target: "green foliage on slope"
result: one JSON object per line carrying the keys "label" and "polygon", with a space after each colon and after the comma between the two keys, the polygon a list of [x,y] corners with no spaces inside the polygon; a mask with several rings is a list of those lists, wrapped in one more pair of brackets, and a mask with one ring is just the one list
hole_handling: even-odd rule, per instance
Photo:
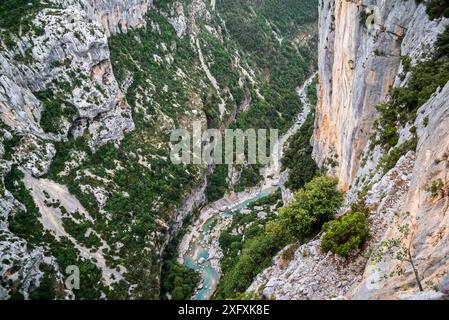
{"label": "green foliage on slope", "polygon": [[[159,272],[159,257],[156,250],[145,250],[154,242],[153,246],[160,246],[164,238],[154,236],[154,232],[167,232],[165,226],[158,223],[157,219],[168,221],[171,217],[170,213],[183,198],[184,193],[178,191],[181,185],[188,191],[195,181],[186,171],[183,166],[176,166],[162,158],[168,156],[161,150],[149,149],[152,143],[144,144],[153,133],[141,130],[138,135],[132,134],[127,136],[122,142],[119,149],[112,145],[105,145],[95,153],[88,151],[86,159],[75,168],[67,176],[57,177],[58,181],[68,185],[70,192],[76,196],[95,219],[95,229],[107,243],[114,244],[118,242],[124,243],[123,249],[113,249],[109,254],[118,256],[122,259],[116,261],[108,258],[108,262],[112,268],[116,262],[127,266],[126,281],[139,284],[135,292],[136,296],[142,298],[154,298],[158,293],[159,284],[156,276]],[[82,185],[98,186],[106,189],[108,193],[108,200],[101,210],[92,194],[83,192]],[[150,170],[138,163],[138,157],[135,152],[139,148],[145,148],[150,154],[162,156],[152,160]],[[84,175],[85,169],[93,173],[100,178],[94,178]],[[112,294],[122,298],[127,297],[127,293],[118,291]],[[117,162],[122,168],[117,172]],[[102,210],[107,211],[109,217],[104,214]],[[156,207],[156,203],[164,204]]]}
{"label": "green foliage on slope", "polygon": [[[223,268],[224,274],[214,295],[215,299],[236,298],[238,294],[245,291],[259,272],[270,265],[272,259],[284,246],[293,241],[304,241],[315,233],[319,231],[324,223],[332,219],[343,202],[343,193],[337,189],[338,179],[327,177],[316,177],[296,193],[294,199],[288,206],[279,209],[279,216],[268,220],[260,227],[257,222],[254,227],[258,232],[253,232],[253,227],[246,231],[245,236],[249,238],[242,244],[239,243],[239,238],[228,234],[220,237],[220,243],[225,253],[225,257],[223,261]],[[242,219],[251,219],[251,217],[243,217]],[[241,255],[237,254],[241,249]]]}
{"label": "green foliage on slope", "polygon": [[[243,97],[250,98],[250,104],[249,109],[238,113],[235,122],[231,127],[245,130],[249,128],[272,128],[279,129],[282,134],[290,127],[295,116],[301,111],[302,105],[297,96],[296,89],[316,67],[316,54],[317,36],[315,23],[317,18],[316,2],[312,1],[308,2],[286,1],[249,1],[233,0],[231,1],[217,1],[216,7],[226,25],[227,36],[235,49],[240,51],[239,60],[241,65],[246,65],[254,71],[253,79],[249,83],[249,90],[239,90],[236,81],[232,84],[224,83],[230,90],[238,105],[243,101]],[[261,178],[258,165],[241,167],[241,179],[234,191],[242,191],[247,188],[257,185]],[[208,194],[213,193],[222,185],[225,178],[224,169],[220,169],[219,173],[212,176],[213,182],[208,190]],[[214,67],[218,65],[213,62],[211,70],[214,75],[221,74]],[[224,65],[228,65],[229,61],[223,60]],[[215,184],[221,181],[215,189]],[[221,75],[216,78],[221,79]]]}
{"label": "green foliage on slope", "polygon": [[317,39],[316,26],[318,1],[297,1],[289,0],[275,1],[267,0],[261,1],[219,0],[216,5],[219,12],[224,19],[231,38],[237,42],[247,56],[245,61],[257,72],[257,79],[261,86],[261,94],[266,100],[252,94],[254,106],[247,112],[241,113],[237,119],[238,128],[261,128],[274,127],[284,133],[291,124],[293,118],[301,109],[301,104],[294,89],[304,81],[307,77],[316,67],[316,51]]}
{"label": "green foliage on slope", "polygon": [[313,149],[311,143],[311,139],[313,135],[315,118],[315,109],[317,97],[316,88],[316,80],[308,89],[308,99],[312,108],[305,121],[298,132],[291,137],[289,143],[288,147],[284,154],[282,161],[283,169],[289,169],[289,178],[285,186],[291,190],[297,190],[305,185],[304,184],[312,180],[317,173],[318,167],[312,157],[312,153]]}
{"label": "green foliage on slope", "polygon": [[[205,80],[199,68],[197,57],[191,47],[188,38],[180,39],[164,17],[153,10],[147,17],[148,25],[157,23],[160,29],[143,28],[112,36],[109,41],[114,71],[121,85],[132,79],[125,98],[132,107],[136,129],[125,136],[119,145],[107,144],[92,153],[86,142],[90,139],[87,132],[84,137],[57,144],[57,155],[48,176],[66,185],[95,219],[95,231],[113,248],[105,254],[108,265],[114,269],[119,263],[127,268],[124,280],[114,286],[114,290],[108,292],[108,297],[129,298],[128,287],[133,284],[137,284],[132,293],[133,298],[155,299],[159,297],[159,278],[161,262],[160,250],[175,210],[191,189],[200,182],[203,168],[196,166],[174,165],[169,158],[169,131],[164,129],[170,121],[179,126],[181,122],[192,122],[190,111],[195,110],[201,115],[201,105],[194,104],[195,97],[200,97],[200,92],[209,89],[199,84]],[[103,207],[99,206],[92,192],[87,192],[83,189],[85,185],[106,190],[107,200]],[[77,153],[84,154],[84,158],[66,171],[66,164],[76,158]],[[173,58],[172,63],[161,62],[155,55],[165,58],[168,54]],[[177,76],[178,67],[188,75],[185,80]],[[122,248],[115,248],[114,243],[123,243]],[[111,257],[118,256],[118,260]]]}
{"label": "green foliage on slope", "polygon": [[446,31],[439,35],[436,44],[436,54],[434,58],[426,61],[419,62],[415,66],[411,66],[411,62],[409,57],[403,57],[402,61],[405,72],[409,72],[410,76],[405,86],[391,89],[388,101],[377,106],[378,116],[373,126],[374,130],[371,137],[371,150],[378,144],[386,151],[379,163],[378,167],[384,174],[394,167],[398,160],[409,151],[415,151],[417,146],[418,140],[416,134],[416,127],[412,126],[410,130],[412,137],[398,146],[400,129],[408,125],[413,125],[416,119],[418,110],[426,103],[437,90],[443,88],[449,80],[449,62],[446,57],[448,55],[447,46],[447,38],[448,30],[444,30]]}
{"label": "green foliage on slope", "polygon": [[43,110],[41,116],[40,125],[42,129],[46,132],[56,133],[60,133],[62,122],[67,119],[69,122],[73,122],[78,115],[78,111],[76,109],[71,103],[64,101],[60,94],[58,94],[49,89],[33,93],[37,99],[40,100],[43,105]]}
{"label": "green foliage on slope", "polygon": [[308,237],[321,228],[322,224],[332,219],[337,210],[343,205],[343,193],[337,189],[338,179],[326,177],[317,177],[307,184],[295,194],[294,200],[286,207],[279,209],[279,223],[290,233],[292,237],[300,241],[304,241]]}
{"label": "green foliage on slope", "polygon": [[[288,238],[279,236],[278,234],[268,231],[270,222],[275,219],[275,215],[270,212],[264,220],[260,220],[256,217],[258,212],[255,207],[263,206],[265,212],[269,212],[268,206],[279,204],[280,198],[280,193],[276,193],[267,198],[255,203],[251,206],[252,212],[248,214],[237,214],[233,219],[231,224],[221,235],[219,239],[220,246],[224,254],[221,264],[223,275],[214,294],[213,299],[231,299],[236,298],[239,292],[244,292],[251,283],[253,278],[265,268],[269,266],[273,257],[287,242]],[[243,233],[235,236],[232,231],[239,228],[243,228]]]}
{"label": "green foliage on slope", "polygon": [[179,264],[177,260],[178,256],[177,248],[182,237],[185,233],[185,228],[170,243],[164,253],[161,276],[161,299],[165,299],[170,298],[174,300],[189,300],[193,295],[200,278],[199,274],[195,271],[186,267],[186,266]]}
{"label": "green foliage on slope", "polygon": [[[162,135],[161,128],[162,123],[156,121],[162,118],[159,111],[173,119],[175,125],[179,125],[178,119],[188,111],[198,109],[198,106],[193,105],[193,99],[200,95],[201,84],[198,82],[204,78],[199,67],[198,57],[191,46],[187,37],[180,39],[176,36],[175,30],[162,15],[153,10],[148,13],[147,18],[149,25],[152,23],[157,25],[158,29],[141,28],[125,34],[118,34],[111,37],[109,42],[114,72],[119,83],[123,84],[129,81],[131,82],[126,95],[127,101],[133,108],[133,117],[139,129],[150,126],[154,127],[155,134]],[[187,74],[187,79],[177,75],[178,67]],[[168,63],[166,59],[171,59],[173,56],[173,63]],[[203,89],[207,92],[207,87]]]}
{"label": "green foliage on slope", "polygon": [[440,58],[445,57],[449,57],[449,26],[446,26],[445,31],[439,35],[438,35],[436,44],[437,48],[437,57]]}
{"label": "green foliage on slope", "polygon": [[[228,273],[233,267],[239,259],[240,252],[247,242],[256,237],[261,235],[265,231],[264,226],[268,222],[272,220],[276,217],[275,213],[270,210],[270,206],[281,207],[281,198],[280,189],[277,192],[252,204],[249,208],[252,212],[248,213],[240,213],[234,216],[232,222],[226,230],[220,234],[219,243],[221,248],[224,253],[224,257],[221,261],[221,269],[224,274]],[[259,219],[257,215],[260,212],[264,212],[268,215],[263,219]],[[240,228],[245,230],[240,234],[236,234],[232,231],[238,230]]]}
{"label": "green foliage on slope", "polygon": [[[49,232],[44,230],[39,220],[40,214],[28,190],[23,183],[24,174],[17,167],[13,167],[11,171],[7,176],[5,180],[5,185],[15,198],[25,206],[25,210],[21,210],[11,217],[9,223],[9,230],[17,236],[21,238],[26,239],[30,248],[41,246],[44,248],[44,252],[55,257],[59,265],[60,269],[64,271],[67,266],[74,265],[80,267],[80,283],[83,283],[79,290],[74,290],[77,299],[99,299],[101,295],[101,289],[105,290],[100,282],[101,276],[101,272],[92,262],[80,258],[79,253],[74,247],[72,242],[64,238],[57,241]],[[54,270],[44,263],[41,267],[44,274],[43,281],[39,287],[32,290],[30,297],[32,299],[61,298],[63,296],[59,285],[54,278]],[[18,292],[13,291],[14,295],[13,298],[22,298]]]}
{"label": "green foliage on slope", "polygon": [[[379,145],[388,151],[383,158],[379,166],[385,173],[392,168],[400,157],[411,150],[415,150],[417,143],[416,130],[415,126],[410,129],[413,136],[410,140],[405,142],[398,146],[399,138],[399,130],[409,124],[413,124],[416,118],[418,110],[426,103],[437,90],[443,88],[449,80],[449,62],[447,58],[449,55],[448,42],[449,44],[449,27],[447,27],[444,32],[439,35],[435,44],[436,50],[434,58],[426,61],[422,61],[411,67],[411,58],[406,56],[402,57],[402,63],[405,72],[410,73],[410,76],[405,86],[391,89],[388,101],[377,106],[378,116],[374,124],[374,131],[371,137],[371,148]],[[425,1],[428,8],[428,12],[431,18],[439,18],[449,7],[449,2],[446,0]]]}
{"label": "green foliage on slope", "polygon": [[370,231],[366,215],[360,212],[350,212],[338,220],[335,220],[324,225],[323,228],[324,233],[321,244],[321,248],[325,253],[331,251],[335,254],[344,257],[348,257],[352,251],[358,248],[365,243],[369,236]]}
{"label": "green foliage on slope", "polygon": [[33,27],[32,20],[38,12],[42,9],[46,7],[55,6],[55,5],[46,1],[38,0],[1,0],[0,3],[1,10],[0,11],[0,29],[4,29],[6,31],[16,33],[20,32],[25,33],[29,31]]}
{"label": "green foliage on slope", "polygon": [[17,166],[13,166],[10,172],[5,178],[5,187],[17,200],[25,206],[25,210],[19,210],[14,216],[10,218],[9,225],[9,230],[18,236],[27,239],[30,245],[33,246],[40,244],[43,240],[44,230],[38,219],[40,216],[39,210],[35,204],[29,190],[25,186],[23,182],[24,174]]}
{"label": "green foliage on slope", "polygon": [[375,143],[385,146],[394,147],[397,143],[399,138],[397,130],[399,125],[404,125],[415,120],[417,111],[431,96],[438,88],[442,88],[449,81],[449,63],[430,60],[418,64],[411,68],[411,77],[406,86],[392,89],[390,95],[390,99],[387,103],[381,104],[377,107],[379,113],[379,117],[375,125],[378,129],[379,136]]}
{"label": "green foliage on slope", "polygon": [[102,284],[101,280],[102,276],[101,270],[93,263],[80,257],[78,252],[74,247],[72,242],[68,238],[63,238],[58,241],[52,241],[50,244],[50,252],[56,259],[62,271],[65,271],[68,266],[77,266],[80,271],[80,288],[73,290],[77,300],[83,300],[100,299],[103,293],[100,292],[108,293],[108,288]]}
{"label": "green foliage on slope", "polygon": [[206,190],[206,195],[208,202],[212,202],[216,201],[220,199],[224,196],[228,189],[227,177],[228,175],[228,165],[224,164],[220,164],[222,165],[217,165],[214,171],[208,178],[208,184]]}
{"label": "green foliage on slope", "polygon": [[[443,16],[444,17],[449,18],[449,0],[424,0],[425,4],[427,7],[427,12],[431,19],[435,19],[439,18]],[[417,0],[417,2],[423,2],[423,0]]]}
{"label": "green foliage on slope", "polygon": [[[231,43],[235,43],[234,47],[240,51],[240,61],[242,65],[246,64],[254,71],[256,83],[250,86],[250,91],[244,93],[251,98],[249,110],[237,113],[236,122],[230,127],[239,129],[258,128],[272,128],[279,129],[281,133],[285,132],[292,124],[295,117],[303,106],[297,96],[296,89],[316,67],[316,48],[317,40],[316,25],[317,13],[315,1],[291,1],[287,0],[279,1],[250,1],[232,0],[230,1],[217,1],[216,6],[217,10],[225,21],[227,34]],[[241,166],[241,179],[234,191],[242,191],[246,188],[255,186],[261,179],[259,173],[260,165]],[[210,200],[216,200],[225,193],[223,187],[227,175],[223,166],[218,171],[212,175],[207,191]],[[239,105],[243,98],[244,91],[232,90],[237,86],[231,84],[218,81],[231,88],[231,92]],[[213,63],[211,70],[219,81],[222,77],[216,68],[217,64]],[[314,165],[310,155],[308,157],[309,165]],[[228,65],[230,61],[223,59],[223,65]],[[314,121],[310,119],[309,124]]]}

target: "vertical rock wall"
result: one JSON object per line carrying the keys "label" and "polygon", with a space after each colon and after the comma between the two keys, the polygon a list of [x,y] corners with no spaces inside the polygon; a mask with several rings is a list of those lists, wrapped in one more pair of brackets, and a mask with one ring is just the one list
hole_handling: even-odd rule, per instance
{"label": "vertical rock wall", "polygon": [[[415,1],[348,1],[344,0],[332,1],[322,1],[320,9],[319,73],[320,77],[319,92],[319,100],[317,110],[316,127],[313,141],[314,147],[314,157],[321,166],[329,159],[337,165],[333,168],[333,173],[340,177],[342,188],[347,189],[355,179],[361,154],[368,141],[370,130],[376,115],[375,106],[386,98],[390,87],[394,82],[401,60],[401,42],[407,30],[414,28],[410,23],[417,9]],[[375,8],[373,16],[376,26],[368,28],[362,18],[362,12],[369,7]]]}

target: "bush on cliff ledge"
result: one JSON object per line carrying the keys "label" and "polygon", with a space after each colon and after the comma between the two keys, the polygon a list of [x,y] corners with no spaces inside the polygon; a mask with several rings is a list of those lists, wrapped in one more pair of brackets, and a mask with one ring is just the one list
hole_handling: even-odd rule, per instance
{"label": "bush on cliff ledge", "polygon": [[307,184],[295,194],[294,200],[286,207],[279,209],[279,223],[284,226],[286,230],[290,233],[293,238],[303,241],[308,237],[312,235],[314,231],[319,230],[324,223],[332,219],[335,213],[341,206],[343,202],[343,192],[337,189],[338,179],[329,177],[317,177]]}
{"label": "bush on cliff ledge", "polygon": [[323,226],[325,233],[322,239],[321,247],[324,252],[332,251],[335,254],[344,257],[348,257],[352,251],[358,248],[365,243],[369,236],[370,232],[369,226],[367,222],[367,218],[365,214],[360,212],[352,212],[347,214],[340,219],[328,223]]}

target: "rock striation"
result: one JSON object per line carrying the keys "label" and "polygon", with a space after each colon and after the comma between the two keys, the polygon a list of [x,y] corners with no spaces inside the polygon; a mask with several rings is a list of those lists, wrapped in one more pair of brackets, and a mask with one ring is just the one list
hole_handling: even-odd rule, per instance
{"label": "rock striation", "polygon": [[[402,57],[409,56],[412,65],[432,57],[437,36],[443,32],[449,21],[444,18],[429,20],[424,4],[418,4],[414,1],[343,1],[322,1],[320,5],[319,82],[315,129],[312,141],[314,148],[313,155],[319,165],[340,179],[340,186],[347,192],[347,205],[362,197],[370,211],[371,239],[365,248],[348,262],[320,252],[320,237],[295,249],[294,259],[284,262],[280,253],[274,260],[272,266],[258,275],[248,290],[259,293],[267,298],[286,299],[440,299],[447,293],[449,224],[447,191],[449,167],[447,163],[449,136],[449,83],[437,90],[433,95],[418,111],[415,122],[399,130],[399,144],[411,138],[410,128],[416,128],[417,148],[403,156],[392,169],[385,173],[377,165],[386,152],[380,148],[369,149],[369,141],[377,115],[376,105],[387,101],[390,87],[405,87],[410,76],[404,66]],[[408,247],[424,290],[420,294],[411,263],[393,258],[375,259],[375,252],[381,243],[397,238]],[[432,196],[427,187],[436,181],[442,185],[441,190]],[[405,226],[410,230],[406,237],[398,230]]]}
{"label": "rock striation", "polygon": [[[361,156],[368,142],[372,125],[376,117],[376,105],[386,100],[390,87],[394,85],[401,65],[401,57],[407,55],[419,60],[422,54],[429,54],[438,34],[444,30],[445,20],[430,21],[426,13],[424,5],[417,6],[415,1],[323,1],[320,6],[319,79],[319,99],[317,108],[316,125],[313,141],[314,149],[314,157],[321,166],[328,159],[334,159],[338,164],[332,171],[340,178],[342,188],[347,190],[357,177]],[[367,27],[362,18],[362,12],[370,7],[373,11],[372,18],[377,24],[373,27]]]}

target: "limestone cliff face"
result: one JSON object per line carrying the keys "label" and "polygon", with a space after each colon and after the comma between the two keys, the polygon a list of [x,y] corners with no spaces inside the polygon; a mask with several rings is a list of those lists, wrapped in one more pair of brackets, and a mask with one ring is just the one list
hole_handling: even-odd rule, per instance
{"label": "limestone cliff face", "polygon": [[140,27],[145,25],[144,17],[153,4],[153,0],[70,0],[57,0],[57,2],[65,5],[69,4],[80,5],[87,13],[91,19],[98,21],[101,25],[107,36],[115,33],[126,32],[130,29]]}
{"label": "limestone cliff face", "polygon": [[[401,217],[399,221],[391,218],[383,217],[384,222],[388,226],[384,234],[379,235],[382,240],[394,239],[400,237],[405,245],[409,246],[413,257],[415,266],[425,291],[437,289],[443,293],[448,294],[449,266],[449,217],[448,213],[449,206],[447,194],[449,168],[447,158],[449,147],[448,131],[449,127],[449,106],[447,102],[449,95],[449,83],[443,88],[418,111],[419,115],[415,123],[418,129],[419,141],[415,158],[408,170],[404,173],[409,176],[405,179],[406,191],[397,202],[392,211],[409,212],[410,216]],[[356,299],[405,298],[417,290],[415,276],[409,262],[399,262],[394,259],[388,259],[380,262],[370,260],[367,265],[361,283],[348,293],[349,297]],[[368,194],[367,199],[376,207],[383,202],[382,198],[375,199],[374,194],[389,194],[394,193],[381,183],[376,183],[373,188]],[[426,186],[440,178],[444,185],[439,195],[435,197],[426,191]],[[406,238],[398,232],[398,225],[409,227],[409,234]],[[395,270],[404,270],[402,275],[390,277]],[[425,117],[429,121],[427,125],[423,125]],[[379,215],[379,208],[374,212]]]}
{"label": "limestone cliff face", "polygon": [[[433,43],[436,36],[441,30],[436,22],[429,23],[423,6],[417,6],[415,1],[380,1],[323,1],[320,7],[320,26],[319,69],[320,81],[315,133],[313,141],[315,158],[321,166],[328,159],[336,165],[332,171],[340,177],[341,185],[345,190],[354,182],[359,166],[361,155],[368,141],[370,130],[376,114],[375,105],[385,100],[389,89],[394,83],[400,65],[404,47],[403,37],[413,38],[411,45],[417,49]],[[362,11],[373,7],[373,14],[366,20],[375,22],[374,26],[368,26],[362,19]],[[419,28],[416,24],[419,20],[430,24],[420,23]]]}
{"label": "limestone cliff face", "polygon": [[[91,16],[90,8],[86,3],[82,7],[88,11],[80,9],[78,2],[67,2],[62,9],[46,9],[39,12],[34,21],[36,26],[44,30],[43,35],[36,35],[32,32],[15,37],[16,46],[0,53],[0,117],[7,125],[21,133],[29,133],[38,137],[53,140],[62,140],[72,129],[78,134],[87,129],[92,136],[91,143],[92,147],[123,138],[123,133],[134,129],[131,113],[112,71],[106,33],[110,31],[106,27],[102,28]],[[34,93],[50,89],[52,94],[61,96],[77,109],[79,115],[78,119],[65,119],[56,132],[45,133],[40,124],[43,106]],[[66,83],[67,87],[55,87],[54,83]],[[130,20],[129,25],[134,25],[136,20]],[[92,88],[91,92],[84,88]]]}
{"label": "limestone cliff face", "polygon": [[[62,284],[63,276],[55,259],[42,248],[30,248],[29,244],[9,230],[8,221],[18,212],[26,209],[4,186],[4,177],[15,163],[20,163],[25,172],[39,178],[46,173],[56,153],[54,142],[65,140],[70,135],[76,136],[89,135],[89,146],[94,150],[109,142],[119,142],[129,132],[135,129],[130,107],[123,96],[128,88],[119,86],[112,69],[107,37],[113,33],[124,32],[143,25],[143,17],[152,4],[152,0],[107,1],[89,0],[53,0],[49,5],[38,12],[31,22],[33,26],[28,32],[11,33],[12,44],[7,45],[2,36],[0,40],[0,134],[0,232],[1,236],[0,299],[6,299],[11,288],[16,287],[27,299],[31,289],[38,287],[44,273],[39,269],[42,264],[51,265],[56,272],[56,280]],[[9,159],[3,144],[13,139],[13,135],[24,137],[17,147],[13,159]],[[49,121],[43,122],[47,102],[62,108]],[[74,297],[67,290],[61,294],[67,298]],[[84,250],[89,258],[88,251]]]}
{"label": "limestone cliff face", "polygon": [[[365,249],[365,254],[359,254],[348,260],[321,252],[319,239],[299,246],[292,261],[283,261],[281,253],[275,258],[273,266],[260,273],[249,289],[277,299],[437,299],[449,293],[449,245],[448,195],[449,153],[449,83],[438,89],[428,101],[418,110],[416,120],[403,128],[399,128],[399,144],[411,138],[410,128],[416,127],[417,148],[401,157],[394,167],[386,173],[378,169],[379,160],[387,152],[378,147],[370,151],[369,144],[373,124],[377,117],[376,105],[387,101],[390,87],[405,87],[410,76],[401,61],[402,56],[410,56],[412,65],[432,57],[437,35],[443,32],[449,21],[443,18],[430,21],[424,5],[417,5],[415,1],[329,1],[320,4],[319,98],[313,143],[315,160],[340,179],[341,187],[348,191],[347,204],[354,202],[363,188],[367,191],[363,199],[370,210],[371,238]],[[394,257],[375,258],[379,244],[396,239],[409,250],[424,291],[419,292],[413,268],[409,261],[402,261]],[[374,27],[362,23],[362,12],[372,3]],[[440,184],[438,194],[432,195],[426,187],[435,182]],[[405,227],[410,231],[404,235],[399,230]]]}
{"label": "limestone cliff face", "polygon": [[131,0],[123,1],[117,0],[113,1],[103,0],[89,0],[88,2],[92,4],[90,9],[100,22],[107,34],[121,32],[126,32],[129,28],[133,28],[145,25],[144,16],[151,6],[153,2],[152,0]]}
{"label": "limestone cliff face", "polygon": [[[410,225],[410,238],[403,240],[409,244],[423,283],[432,284],[434,288],[447,289],[448,240],[447,197],[433,197],[424,189],[434,181],[440,181],[447,187],[448,167],[446,163],[448,144],[448,85],[439,89],[429,101],[421,107],[414,125],[417,129],[418,145],[414,159],[402,173],[407,178],[400,184],[376,171],[376,165],[383,152],[378,148],[366,163],[360,160],[369,153],[367,146],[373,122],[376,118],[376,104],[387,101],[389,87],[400,87],[406,85],[408,78],[398,76],[405,71],[401,61],[402,56],[410,57],[413,64],[431,57],[437,35],[444,31],[448,19],[429,20],[424,5],[417,5],[415,1],[386,2],[380,1],[370,7],[374,9],[372,18],[377,26],[369,27],[360,20],[360,12],[372,2],[364,1],[358,2],[336,1],[335,8],[325,3],[321,10],[320,74],[321,78],[314,144],[314,155],[322,165],[326,158],[334,158],[337,164],[333,171],[340,178],[341,186],[350,190],[349,195],[359,192],[363,184],[370,183],[374,185],[365,200],[374,207],[374,219],[380,218],[387,227],[385,233],[377,231],[377,237],[384,240],[398,237],[398,223]],[[368,262],[362,282],[347,295],[353,298],[396,298],[405,296],[399,292],[416,286],[414,273],[407,262],[401,264],[393,259],[382,263]],[[410,212],[411,216],[395,223],[386,213],[395,211]],[[401,188],[408,186],[400,198],[388,205],[384,198],[398,193],[397,188],[391,189],[393,185]],[[405,271],[403,275],[384,281],[387,276],[399,268]],[[400,131],[400,143],[410,137],[408,127]],[[333,11],[335,15],[335,25],[329,26],[326,22]],[[403,158],[392,171],[403,168]],[[429,291],[432,286],[427,285]]]}

